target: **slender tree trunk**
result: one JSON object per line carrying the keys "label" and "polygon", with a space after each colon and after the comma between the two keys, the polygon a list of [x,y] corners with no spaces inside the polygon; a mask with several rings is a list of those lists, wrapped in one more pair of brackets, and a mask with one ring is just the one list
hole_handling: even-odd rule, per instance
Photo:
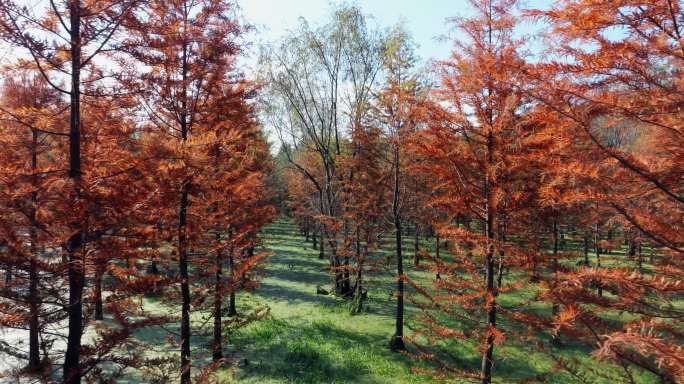
{"label": "slender tree trunk", "polygon": [[305,238],[305,242],[309,242],[310,238],[309,224],[308,219],[305,218],[304,221],[303,226],[303,230]]}
{"label": "slender tree trunk", "polygon": [[[553,225],[553,250],[552,271],[554,275],[553,279],[555,287],[556,276],[558,273],[559,239],[559,226],[556,218],[554,218]],[[558,304],[554,301],[552,305],[552,314],[554,318],[557,316],[560,310]],[[553,333],[552,338],[552,343],[556,345],[560,345],[560,341],[557,335]]]}
{"label": "slender tree trunk", "polygon": [[[30,313],[29,324],[29,357],[28,370],[32,372],[36,372],[40,366],[39,324],[39,312],[40,306],[38,294],[38,264],[36,258],[35,235],[32,235],[32,254],[30,262],[29,279],[29,309]],[[31,231],[35,233],[35,228]]]}
{"label": "slender tree trunk", "polygon": [[324,237],[322,229],[320,233],[319,244],[319,258],[320,260],[324,260],[325,258],[324,241]]}
{"label": "slender tree trunk", "polygon": [[362,311],[363,303],[363,268],[364,266],[365,252],[363,258],[361,255],[361,247],[360,230],[357,226],[355,237],[355,252],[357,267],[355,283],[354,288],[354,303],[352,313],[359,313]]}
{"label": "slender tree trunk", "polygon": [[[595,223],[594,238],[596,256],[597,268],[601,268],[601,260],[600,255],[601,257],[600,238],[599,227],[598,222],[596,225]],[[603,292],[602,284],[600,281],[597,290],[598,296],[602,296]]]}
{"label": "slender tree trunk", "polygon": [[[180,380],[181,384],[189,384],[191,380],[191,355],[190,344],[191,340],[190,321],[190,307],[191,303],[190,286],[188,270],[187,237],[187,212],[189,204],[189,197],[190,179],[185,179],[181,185],[179,211],[178,234],[178,250],[181,292],[181,322],[180,326],[181,348],[180,354],[181,366],[181,375]],[[181,109],[179,115],[182,144],[186,143],[189,134],[188,111],[188,99],[187,78],[189,69],[188,60],[188,42],[184,41],[182,47],[181,74],[182,78],[180,99]],[[188,29],[188,20],[187,7],[184,7],[183,24],[183,35]]]}
{"label": "slender tree trunk", "polygon": [[104,266],[100,264],[99,260],[95,273],[94,289],[95,297],[95,311],[94,316],[95,320],[103,320],[104,316],[103,306],[102,291],[102,283],[104,271]]}
{"label": "slender tree trunk", "polygon": [[[69,286],[69,303],[67,308],[68,320],[68,326],[67,347],[65,353],[63,365],[63,383],[68,384],[77,384],[81,382],[80,356],[81,348],[81,339],[83,331],[83,304],[82,299],[85,282],[84,272],[85,264],[85,249],[85,236],[83,225],[79,220],[71,224],[77,232],[66,241],[66,256],[68,263],[67,271]],[[70,12],[70,41],[72,70],[71,75],[70,110],[69,153],[69,178],[74,182],[76,195],[80,195],[81,165],[81,154],[80,97],[81,45],[80,20],[81,0],[71,0],[69,4]]]}
{"label": "slender tree trunk", "polygon": [[[494,160],[493,156],[494,148],[494,139],[491,124],[489,130],[487,137],[487,164],[485,184],[484,188],[486,204],[485,208],[486,212],[485,229],[487,240],[487,245],[485,259],[485,284],[487,297],[486,320],[487,327],[492,329],[496,327],[496,301],[495,303],[496,292],[494,283],[495,265],[494,257],[495,249],[494,241],[495,237],[494,230],[495,213],[494,209],[495,205],[492,190],[494,177],[493,172]],[[486,339],[481,368],[481,380],[482,384],[490,384],[491,380],[493,361],[494,341],[494,337],[490,332]]]}
{"label": "slender tree trunk", "polygon": [[420,249],[419,240],[420,242],[419,233],[419,227],[417,223],[415,224],[414,245],[414,264],[415,266],[419,266],[420,262],[420,257],[419,253]]}
{"label": "slender tree trunk", "polygon": [[317,225],[314,223],[312,227],[312,247],[315,251],[318,247],[317,242],[318,241],[317,236]]}
{"label": "slender tree trunk", "polygon": [[236,290],[235,274],[234,263],[234,248],[232,245],[229,252],[229,264],[230,282],[230,286],[229,305],[228,316],[232,317],[237,315],[235,290]]}
{"label": "slender tree trunk", "polygon": [[181,322],[180,326],[181,342],[181,384],[190,384],[191,374],[190,339],[191,335],[190,330],[190,306],[191,300],[190,293],[188,267],[188,258],[186,246],[186,233],[187,219],[188,197],[188,182],[184,180],[181,190],[180,209],[178,231],[179,266],[180,274],[181,298],[182,302],[181,307]]}
{"label": "slender tree trunk", "polygon": [[588,268],[590,264],[589,259],[589,237],[587,233],[585,232],[583,239],[583,243],[584,261],[584,266]]}
{"label": "slender tree trunk", "polygon": [[[38,371],[40,366],[39,324],[39,316],[40,306],[38,294],[38,284],[39,280],[38,265],[38,244],[37,233],[35,225],[30,225],[29,229],[30,245],[29,283],[29,293],[28,297],[29,307],[29,355],[28,370],[32,372]],[[32,129],[31,156],[31,169],[35,175],[37,167],[38,131]],[[32,223],[36,223],[37,196],[37,192],[31,192],[31,206],[29,214]],[[36,176],[33,176],[32,181],[33,187],[37,189],[37,183]]]}
{"label": "slender tree trunk", "polygon": [[395,144],[394,153],[394,181],[393,204],[393,212],[395,231],[396,261],[397,263],[397,301],[395,321],[395,331],[390,344],[391,349],[395,351],[406,350],[403,338],[404,308],[404,280],[402,248],[402,229],[400,209],[400,160],[398,147]]}
{"label": "slender tree trunk", "polygon": [[[220,246],[215,255],[215,273],[214,292],[213,315],[214,320],[213,335],[213,348],[212,355],[213,361],[218,361],[223,358],[222,353],[222,302],[223,298],[222,265],[223,261]],[[220,233],[217,232],[216,237],[217,243],[220,243]]]}
{"label": "slender tree trunk", "polygon": [[[439,233],[435,233],[435,251],[436,259],[440,260],[440,240]],[[438,279],[442,279],[441,278],[439,271],[438,271],[436,275],[437,280]]]}

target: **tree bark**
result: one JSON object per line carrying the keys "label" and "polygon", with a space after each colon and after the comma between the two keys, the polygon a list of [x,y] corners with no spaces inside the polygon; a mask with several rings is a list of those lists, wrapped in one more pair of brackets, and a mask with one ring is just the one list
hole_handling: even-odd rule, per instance
{"label": "tree bark", "polygon": [[185,181],[181,189],[180,210],[179,214],[178,237],[179,263],[182,306],[181,304],[181,325],[180,329],[181,335],[181,383],[186,384],[190,383],[191,375],[190,345],[190,305],[191,301],[189,285],[188,262],[186,243],[186,232],[188,200],[188,182]]}
{"label": "tree bark", "polygon": [[[600,255],[601,257],[600,238],[599,226],[597,222],[597,224],[595,224],[594,237],[595,248],[596,256],[597,268],[601,268],[601,260]],[[602,296],[603,290],[602,286],[600,281],[599,281],[597,289],[598,296]]]}
{"label": "tree bark", "polygon": [[490,125],[487,137],[487,166],[485,178],[485,189],[484,187],[486,217],[485,224],[485,231],[487,240],[487,244],[485,259],[485,284],[487,299],[486,318],[486,322],[488,330],[485,345],[485,350],[483,354],[481,368],[481,380],[482,384],[491,384],[491,378],[493,362],[494,337],[489,330],[496,328],[496,304],[495,300],[496,294],[494,282],[494,269],[495,265],[494,256],[495,250],[494,237],[495,206],[493,193],[492,193],[494,158],[494,139],[492,129]]}
{"label": "tree bark", "polygon": [[419,231],[419,227],[418,223],[415,224],[414,245],[414,264],[415,266],[419,266],[420,262],[420,257],[419,253],[420,249],[419,240],[420,242]]}
{"label": "tree bark", "polygon": [[[215,273],[214,292],[213,315],[214,319],[213,336],[213,348],[212,355],[213,361],[218,361],[222,359],[222,310],[223,289],[222,278],[222,254],[220,248],[216,251],[215,260]],[[220,242],[220,234],[217,232],[216,236],[217,242]]]}
{"label": "tree bark", "polygon": [[583,242],[584,262],[584,266],[588,268],[590,264],[589,259],[589,237],[587,233],[584,234]]}
{"label": "tree bark", "polygon": [[[30,315],[29,320],[29,355],[28,370],[32,372],[38,371],[40,366],[39,324],[39,316],[40,306],[38,294],[38,284],[39,280],[38,265],[38,243],[36,227],[32,224],[29,228],[30,246],[29,285],[29,294],[28,298]],[[38,131],[32,128],[31,157],[31,169],[35,175],[37,167]],[[36,223],[37,196],[37,192],[31,192],[31,206],[29,214],[32,223]],[[37,178],[33,175],[32,180],[33,187],[37,189]]]}
{"label": "tree bark", "polygon": [[230,285],[229,306],[228,315],[232,317],[237,315],[236,305],[235,286],[235,281],[234,258],[234,250],[232,245],[229,252],[229,265],[230,281]]}
{"label": "tree bark", "polygon": [[312,227],[312,247],[315,251],[318,247],[317,241],[317,225],[314,223]]}
{"label": "tree bark", "polygon": [[[67,345],[63,365],[63,384],[79,384],[81,380],[80,356],[81,348],[81,339],[83,331],[83,304],[82,299],[85,283],[84,272],[85,262],[84,258],[85,254],[84,246],[85,241],[82,223],[78,220],[71,224],[77,232],[66,241],[67,272],[69,285],[69,303],[67,308],[68,320],[68,328]],[[80,194],[79,187],[81,176],[81,146],[80,137],[81,133],[80,118],[80,82],[81,60],[81,41],[80,24],[81,0],[71,0],[69,4],[70,14],[70,42],[72,71],[71,76],[70,110],[69,153],[69,177],[75,185],[76,198]]]}
{"label": "tree bark", "polygon": [[390,343],[390,348],[394,351],[406,350],[403,338],[404,308],[404,280],[402,248],[402,229],[400,209],[400,159],[398,147],[395,144],[394,153],[394,180],[393,203],[393,214],[395,230],[396,261],[397,263],[397,297],[395,323],[395,331]]}
{"label": "tree bark", "polygon": [[104,271],[104,266],[98,263],[95,274],[94,288],[95,298],[95,307],[94,316],[95,320],[103,320],[104,316],[103,306],[102,291],[102,283]]}

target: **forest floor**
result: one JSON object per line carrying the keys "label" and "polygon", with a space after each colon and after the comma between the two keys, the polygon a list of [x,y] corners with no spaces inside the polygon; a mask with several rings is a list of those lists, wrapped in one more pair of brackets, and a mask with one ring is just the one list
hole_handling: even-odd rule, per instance
{"label": "forest floor", "polygon": [[[397,299],[393,296],[394,278],[391,269],[368,276],[368,299],[361,314],[350,315],[349,300],[316,294],[318,285],[330,290],[332,284],[327,260],[319,260],[317,251],[301,236],[293,223],[284,218],[264,229],[264,248],[273,252],[262,283],[253,293],[239,296],[237,307],[243,311],[251,307],[267,306],[271,311],[267,317],[237,330],[229,337],[235,360],[233,369],[224,371],[222,377],[226,382],[257,383],[459,383],[469,381],[436,379],[417,372],[422,368],[431,367],[426,363],[402,354],[391,352],[388,347],[394,328],[394,313]],[[555,362],[545,354],[525,345],[525,341],[509,340],[497,348],[494,374],[496,383],[532,382],[563,383],[577,383],[570,375],[554,372]],[[621,368],[595,361],[586,347],[568,342],[556,353],[565,358],[574,358],[581,361],[590,383],[612,383],[610,372]],[[476,371],[480,362],[480,354],[476,345],[455,341],[448,346],[452,361],[456,359],[463,368]],[[412,266],[413,237],[406,240],[406,261],[409,277],[427,285],[433,276]],[[406,334],[411,335],[419,310],[408,301],[406,311]],[[512,305],[525,298],[513,296],[502,300],[504,304]],[[393,249],[389,247],[377,255],[381,258],[393,255]],[[639,383],[655,382],[651,377],[636,375]],[[600,378],[590,375],[593,369],[608,377]],[[515,326],[502,320],[500,325],[504,329]],[[549,335],[540,335],[546,342],[550,341]],[[431,244],[422,243],[423,249],[429,249]],[[525,296],[534,294],[524,292],[517,294]],[[535,308],[543,312],[551,308]]]}
{"label": "forest floor", "polygon": [[[219,371],[219,383],[234,383],[460,383],[473,382],[454,379],[440,379],[425,374],[421,369],[435,367],[429,363],[389,350],[389,341],[394,329],[394,314],[396,305],[393,248],[390,244],[373,256],[380,261],[390,258],[391,265],[365,277],[369,295],[360,314],[350,315],[350,300],[330,295],[317,295],[318,285],[329,291],[332,284],[327,261],[318,259],[318,251],[301,236],[293,222],[282,218],[264,229],[262,235],[264,239],[263,250],[270,252],[259,286],[249,293],[239,292],[237,299],[238,317],[234,318],[235,324],[224,329],[226,364]],[[495,349],[494,383],[582,383],[569,374],[555,372],[556,361],[527,342],[511,337]],[[149,327],[136,333],[137,350],[143,350],[148,358],[168,357],[168,363],[152,364],[142,370],[128,371],[117,383],[163,383],[177,381],[177,324],[168,324],[163,327]],[[610,375],[622,368],[594,360],[588,347],[565,340],[562,347],[554,347],[554,355],[578,361],[587,383],[615,383]],[[193,363],[196,368],[211,363],[210,333],[211,319],[208,313],[195,311],[193,315]],[[440,356],[462,369],[477,371],[480,363],[480,353],[476,344],[460,341],[452,341],[440,345],[448,352]],[[419,284],[427,286],[435,279],[433,275],[413,266],[413,236],[405,238],[405,264],[408,275]],[[499,303],[510,308],[531,298],[536,292],[531,288],[500,296]],[[151,296],[143,300],[146,311],[175,316],[178,308],[161,303]],[[405,334],[412,336],[420,310],[409,299],[406,304]],[[501,318],[498,325],[509,335],[518,326]],[[636,374],[636,383],[656,383],[655,378],[642,374]],[[606,257],[605,262],[627,262],[623,254]],[[610,321],[627,321],[619,314],[607,314]],[[536,303],[532,310],[548,313],[551,309]],[[536,338],[549,346],[550,336],[544,333]],[[421,241],[421,248],[432,252],[432,242]],[[0,353],[0,367],[11,364]],[[459,330],[458,321],[452,318],[450,324]],[[15,340],[7,334],[0,334],[5,341]],[[528,277],[508,276],[509,281]],[[59,361],[55,360],[55,375],[59,370]],[[193,375],[201,369],[193,368]]]}

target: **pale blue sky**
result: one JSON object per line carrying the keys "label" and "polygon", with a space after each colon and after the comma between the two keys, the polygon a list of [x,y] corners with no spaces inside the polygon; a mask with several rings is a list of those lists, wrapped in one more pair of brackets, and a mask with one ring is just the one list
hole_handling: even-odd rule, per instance
{"label": "pale blue sky", "polygon": [[[365,13],[372,16],[381,27],[388,27],[404,20],[406,28],[413,34],[415,42],[419,45],[418,53],[423,60],[447,58],[451,49],[451,44],[447,41],[438,41],[437,37],[450,33],[450,26],[446,23],[449,17],[468,15],[470,5],[464,0],[358,0],[352,2],[359,5]],[[326,0],[238,0],[245,17],[259,29],[258,40],[265,41],[277,40],[281,36],[290,28],[296,26],[298,18],[302,16],[313,24],[322,23],[329,14],[330,1]],[[547,7],[553,0],[527,0],[523,5],[528,8]]]}

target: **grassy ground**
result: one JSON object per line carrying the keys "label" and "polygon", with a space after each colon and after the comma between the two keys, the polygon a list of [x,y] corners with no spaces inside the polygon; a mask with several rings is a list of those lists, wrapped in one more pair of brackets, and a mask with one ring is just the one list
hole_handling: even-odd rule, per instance
{"label": "grassy ground", "polygon": [[[251,293],[239,293],[237,302],[241,320],[257,311],[269,310],[267,315],[244,326],[225,329],[226,339],[224,350],[228,363],[219,372],[219,382],[231,383],[465,383],[462,379],[436,378],[418,373],[421,368],[429,368],[429,364],[389,350],[389,341],[394,329],[395,298],[393,294],[395,282],[391,267],[367,277],[368,299],[362,314],[350,315],[349,301],[332,296],[316,294],[318,285],[330,290],[332,284],[326,260],[319,260],[317,251],[300,236],[292,222],[282,219],[267,227],[262,234],[265,248],[273,253],[263,271],[261,285]],[[495,349],[494,383],[538,382],[555,383],[580,383],[571,376],[554,370],[555,362],[529,344],[541,340],[550,346],[550,335],[544,334],[535,337],[532,341],[510,338]],[[155,377],[157,382],[172,382],[177,379],[178,347],[169,336],[178,331],[177,325],[171,324],[164,327],[149,327],[137,334],[138,350],[145,350],[148,357],[169,357],[168,364],[152,365],[145,371],[129,372],[121,383],[152,382],[151,377]],[[555,349],[553,354],[578,361],[587,376],[586,382],[611,384],[618,381],[610,377],[621,368],[593,360],[590,348],[565,340],[563,347]],[[201,367],[211,362],[209,328],[212,322],[207,313],[196,310],[193,314],[193,366]],[[455,341],[441,345],[448,358],[461,368],[477,372],[481,355],[474,343]],[[413,237],[406,237],[406,267],[411,278],[426,286],[434,276],[412,266]],[[532,288],[526,288],[499,297],[499,303],[506,307],[514,306],[536,294]],[[177,306],[166,306],[151,298],[145,298],[145,307],[147,311],[177,316]],[[406,308],[406,333],[411,335],[419,310],[408,301]],[[376,255],[379,260],[392,256],[394,251],[388,238],[388,245]],[[500,318],[499,325],[507,334],[520,326]],[[654,378],[638,374],[636,383],[655,383]],[[626,261],[619,254],[605,259],[606,263]],[[458,329],[462,328],[455,318],[442,318]],[[550,312],[550,308],[535,303],[535,311]],[[579,248],[579,242],[569,242],[565,248]],[[528,279],[524,276],[509,276],[508,279]],[[432,244],[424,243],[420,246],[428,251]],[[599,371],[601,378],[590,373],[592,369]],[[162,372],[170,375],[165,379],[158,379]],[[613,321],[625,321],[620,315]],[[193,368],[195,374],[200,368]]]}
{"label": "grassy ground", "polygon": [[349,314],[348,302],[331,296],[316,295],[316,287],[320,285],[328,289],[331,284],[327,268],[327,260],[319,260],[316,251],[300,237],[292,223],[280,221],[267,228],[265,235],[265,247],[275,252],[261,285],[254,293],[238,301],[239,307],[266,305],[271,308],[271,316],[238,331],[231,337],[240,358],[240,368],[232,374],[223,377],[246,383],[429,383],[429,378],[411,373],[412,360],[404,355],[390,352],[388,347],[394,326],[393,317],[394,299],[390,297],[389,274],[373,283],[365,312],[354,316]]}
{"label": "grassy ground", "polygon": [[[318,260],[316,251],[301,237],[292,222],[281,220],[268,227],[264,233],[265,247],[274,253],[267,268],[262,284],[253,294],[241,296],[238,305],[243,311],[250,307],[270,306],[270,316],[237,331],[230,338],[238,368],[223,372],[222,379],[228,382],[253,383],[396,383],[465,382],[460,380],[446,379],[439,380],[416,373],[413,368],[426,366],[406,356],[388,351],[388,342],[393,332],[395,300],[391,295],[393,288],[393,275],[388,272],[376,274],[370,284],[368,301],[364,313],[350,316],[347,301],[330,296],[316,295],[316,287],[320,285],[329,288],[331,284],[327,268],[327,260]],[[577,383],[570,375],[554,372],[554,361],[544,354],[536,352],[522,341],[510,340],[496,350],[495,383],[521,382],[535,377],[548,383]],[[620,368],[597,363],[591,356],[591,349],[569,342],[557,353],[564,357],[578,359],[586,368],[597,369],[608,378],[590,377],[590,382],[613,383],[609,373]],[[480,354],[475,345],[459,342],[446,345],[447,350],[466,368],[476,370],[480,362]],[[516,294],[502,299],[502,303],[512,305],[534,293],[522,290]],[[413,268],[407,254],[408,273],[412,278],[424,282],[431,277]],[[413,320],[418,309],[407,303],[407,334],[414,326]],[[656,382],[647,376],[637,377],[641,383]],[[516,326],[502,321],[500,326],[505,330]],[[412,247],[412,239],[407,239],[407,250]],[[543,340],[550,341],[549,335],[539,335]],[[540,305],[539,311],[551,310]],[[385,254],[392,254],[392,249],[385,249]]]}

